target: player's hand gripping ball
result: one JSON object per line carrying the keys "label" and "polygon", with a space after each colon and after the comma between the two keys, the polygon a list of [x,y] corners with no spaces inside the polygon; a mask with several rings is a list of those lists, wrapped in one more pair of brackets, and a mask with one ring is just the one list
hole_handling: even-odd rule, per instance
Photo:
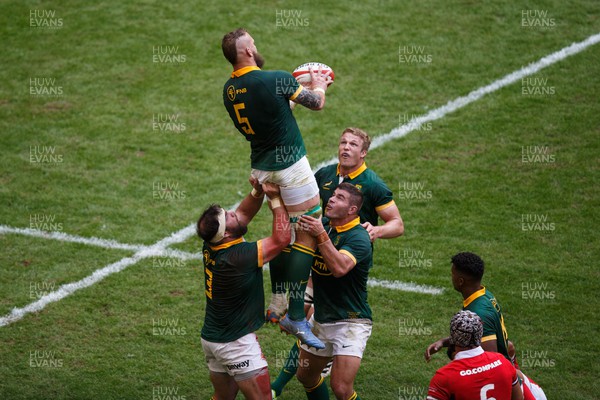
{"label": "player's hand gripping ball", "polygon": [[328,86],[332,84],[335,78],[334,71],[327,65],[322,63],[316,62],[309,62],[303,64],[299,66],[294,70],[292,74],[301,85],[310,87],[311,81],[311,77],[310,73],[309,68],[316,72],[321,68],[321,73],[325,74],[330,71],[331,71],[328,76],[327,81]]}

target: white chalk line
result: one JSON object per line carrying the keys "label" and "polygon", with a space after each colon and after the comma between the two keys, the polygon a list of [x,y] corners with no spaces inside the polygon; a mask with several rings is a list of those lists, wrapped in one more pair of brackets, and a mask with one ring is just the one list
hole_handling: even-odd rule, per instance
{"label": "white chalk line", "polygon": [[374,278],[369,278],[367,284],[371,287],[379,287],[383,288],[417,293],[424,294],[439,295],[443,293],[445,289],[434,287],[434,286],[418,284],[413,282],[392,281],[386,280],[382,280]]}
{"label": "white chalk line", "polygon": [[[419,284],[412,282],[407,282],[392,280],[394,281],[380,279],[369,277],[367,283],[368,286],[373,287],[377,287],[395,290],[425,294],[438,295],[443,293],[445,289],[427,285]],[[263,271],[269,271],[269,265],[267,264],[263,267]]]}
{"label": "white chalk line", "polygon": [[[494,92],[523,78],[536,73],[549,66],[568,57],[576,54],[591,46],[600,42],[600,33],[591,36],[581,42],[574,43],[539,60],[530,64],[499,79],[486,86],[474,90],[467,95],[455,99],[436,109],[430,111],[426,114],[412,119],[407,123],[393,130],[386,134],[375,137],[371,142],[370,151],[381,146],[392,140],[400,138],[411,132],[420,128],[423,124],[437,120],[471,103],[480,99],[485,95]],[[320,164],[316,169],[338,162],[337,156]]]}
{"label": "white chalk line", "polygon": [[[530,64],[499,79],[486,86],[478,88],[467,95],[451,100],[445,105],[433,110],[422,116],[413,119],[408,123],[394,129],[388,133],[374,138],[370,149],[375,149],[392,140],[400,138],[419,128],[422,124],[443,118],[446,115],[458,110],[490,93],[492,93],[525,77],[533,74],[555,63],[580,52],[591,46],[600,42],[600,34],[595,34],[580,42],[574,43],[535,62]],[[14,308],[11,313],[4,317],[0,318],[0,327],[9,324],[18,320],[28,313],[40,311],[48,304],[59,300],[82,288],[87,287],[102,280],[107,276],[120,271],[144,258],[150,257],[165,250],[167,246],[184,241],[195,234],[195,224],[192,224],[161,240],[152,246],[137,251],[132,257],[128,257],[94,272],[93,274],[77,282],[64,285],[57,290],[22,308]],[[337,162],[337,156],[318,165],[313,171]]]}
{"label": "white chalk line", "polygon": [[0,327],[5,326],[19,320],[29,313],[40,311],[49,304],[60,300],[68,296],[76,291],[90,286],[115,273],[119,272],[145,258],[162,256],[166,247],[176,243],[182,242],[194,234],[195,230],[195,223],[190,225],[157,242],[151,246],[147,246],[137,251],[133,256],[124,258],[117,262],[108,265],[96,271],[90,275],[78,281],[63,285],[58,289],[41,297],[36,301],[22,308],[15,308],[7,315],[0,318]]}
{"label": "white chalk line", "polygon": [[[17,228],[4,225],[0,225],[0,234],[16,234],[39,238],[50,239],[66,242],[76,243],[111,249],[138,251],[142,251],[150,248],[150,246],[138,244],[130,244],[122,243],[109,239],[104,239],[93,237],[89,238],[73,235],[58,231],[45,231],[29,228]],[[156,257],[166,257],[177,258],[183,260],[197,260],[202,259],[201,254],[190,253],[174,249],[165,249]]]}

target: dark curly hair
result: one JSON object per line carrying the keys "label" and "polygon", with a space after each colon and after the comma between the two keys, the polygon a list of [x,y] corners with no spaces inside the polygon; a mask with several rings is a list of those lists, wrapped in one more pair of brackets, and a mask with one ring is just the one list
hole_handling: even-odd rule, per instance
{"label": "dark curly hair", "polygon": [[212,204],[204,211],[198,220],[196,228],[196,231],[199,237],[208,242],[214,237],[217,232],[219,228],[218,216],[222,208],[219,204]]}
{"label": "dark curly hair", "polygon": [[474,279],[479,281],[482,279],[484,272],[484,261],[477,255],[473,253],[467,252],[461,252],[452,257],[451,261],[452,263],[458,271]]}

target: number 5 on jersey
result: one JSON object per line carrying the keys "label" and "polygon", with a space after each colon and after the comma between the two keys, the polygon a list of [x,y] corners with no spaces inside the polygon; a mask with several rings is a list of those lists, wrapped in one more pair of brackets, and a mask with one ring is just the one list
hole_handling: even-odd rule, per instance
{"label": "number 5 on jersey", "polygon": [[245,104],[243,103],[239,103],[233,105],[238,122],[241,126],[242,130],[247,134],[255,134],[249,122],[248,118],[240,116],[240,110],[246,109],[245,108]]}

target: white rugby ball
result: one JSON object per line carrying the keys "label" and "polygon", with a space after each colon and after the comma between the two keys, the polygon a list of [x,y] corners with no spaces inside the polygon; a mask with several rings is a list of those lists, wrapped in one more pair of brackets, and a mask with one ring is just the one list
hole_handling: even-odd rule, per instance
{"label": "white rugby ball", "polygon": [[318,71],[320,66],[323,73],[331,72],[328,77],[328,87],[333,82],[335,77],[332,69],[327,65],[322,63],[316,62],[309,62],[303,64],[299,66],[294,70],[292,74],[301,85],[310,85],[311,79],[309,68],[310,68],[314,71]]}

